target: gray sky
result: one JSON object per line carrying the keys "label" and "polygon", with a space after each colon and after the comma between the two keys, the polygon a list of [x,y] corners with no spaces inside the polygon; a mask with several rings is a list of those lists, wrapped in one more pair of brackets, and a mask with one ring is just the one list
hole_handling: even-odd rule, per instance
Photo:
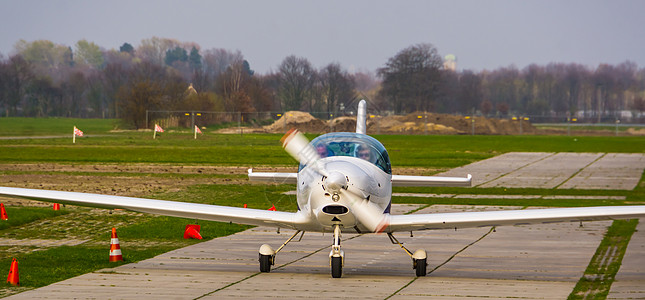
{"label": "gray sky", "polygon": [[118,49],[125,41],[137,47],[141,40],[155,36],[200,44],[202,49],[221,48],[241,51],[254,70],[262,74],[275,69],[287,55],[306,57],[317,68],[336,61],[349,70],[376,70],[400,50],[417,43],[432,43],[441,55],[452,54],[457,56],[459,70],[468,69],[478,71],[514,65],[521,69],[532,63],[544,65],[550,62],[579,63],[592,67],[602,63],[617,64],[627,60],[637,63],[640,68],[645,67],[645,1],[634,0],[602,1],[592,0],[562,1],[523,1],[513,0],[483,1],[381,1],[336,1],[276,0],[250,1],[148,0],[73,1],[67,0],[0,0],[0,52],[7,58],[18,40],[32,41],[42,39],[73,47],[82,38],[108,49]]}

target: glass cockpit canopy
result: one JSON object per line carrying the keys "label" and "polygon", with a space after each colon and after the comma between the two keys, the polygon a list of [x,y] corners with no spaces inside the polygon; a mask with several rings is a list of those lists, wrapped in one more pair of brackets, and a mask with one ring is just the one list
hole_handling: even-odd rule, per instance
{"label": "glass cockpit canopy", "polygon": [[[361,158],[374,164],[388,174],[392,174],[390,160],[387,152],[384,146],[377,140],[369,136],[363,134],[344,132],[332,133],[322,135],[314,139],[310,143],[322,158],[334,156],[347,156]],[[299,168],[300,170],[306,166],[301,164]]]}

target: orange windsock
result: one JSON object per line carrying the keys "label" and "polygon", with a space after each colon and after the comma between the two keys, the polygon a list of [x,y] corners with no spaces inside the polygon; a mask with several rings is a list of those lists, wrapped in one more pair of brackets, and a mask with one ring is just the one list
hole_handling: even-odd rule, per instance
{"label": "orange windsock", "polygon": [[8,216],[3,203],[0,203],[0,219],[3,220],[8,220]]}
{"label": "orange windsock", "polygon": [[112,231],[110,247],[109,260],[110,262],[123,261],[122,254],[122,250],[121,252],[119,241],[116,233],[116,229],[112,227]]}
{"label": "orange windsock", "polygon": [[7,284],[8,283],[15,286],[19,286],[19,280],[18,263],[16,259],[17,258],[13,258],[7,280]]}
{"label": "orange windsock", "polygon": [[197,239],[202,239],[202,237],[200,233],[200,231],[201,225],[189,224],[185,226],[184,239],[190,239],[188,238]]}

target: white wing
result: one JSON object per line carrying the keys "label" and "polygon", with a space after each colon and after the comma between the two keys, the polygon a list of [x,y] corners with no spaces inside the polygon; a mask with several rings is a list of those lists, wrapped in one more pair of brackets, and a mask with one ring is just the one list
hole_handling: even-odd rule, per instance
{"label": "white wing", "polygon": [[17,188],[0,187],[0,195],[10,196],[57,203],[102,208],[120,208],[140,212],[162,215],[214,221],[232,222],[240,224],[298,229],[302,225],[307,224],[311,221],[301,213],[295,213],[263,210],[192,203],[117,196],[83,193]]}
{"label": "white wing", "polygon": [[253,172],[252,169],[248,169],[248,176],[250,181],[270,182],[286,184],[297,184],[297,173],[273,173],[257,172]]}
{"label": "white wing", "polygon": [[475,227],[485,227],[507,225],[519,225],[573,221],[571,222],[638,218],[645,217],[645,206],[607,206],[601,207],[557,208],[516,210],[473,212],[445,213],[398,215],[390,215],[390,226],[385,230],[389,232],[422,230],[429,229],[449,229]]}
{"label": "white wing", "polygon": [[392,186],[397,187],[470,187],[471,185],[472,175],[468,174],[468,177],[450,177],[428,176],[420,176],[398,175],[392,175]]}

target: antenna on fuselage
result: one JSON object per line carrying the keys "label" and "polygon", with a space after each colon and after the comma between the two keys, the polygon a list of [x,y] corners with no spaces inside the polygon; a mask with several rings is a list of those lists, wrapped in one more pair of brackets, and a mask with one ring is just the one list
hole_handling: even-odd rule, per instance
{"label": "antenna on fuselage", "polygon": [[356,132],[357,133],[362,134],[366,134],[366,116],[367,118],[366,109],[366,101],[361,99],[358,105],[357,115]]}

